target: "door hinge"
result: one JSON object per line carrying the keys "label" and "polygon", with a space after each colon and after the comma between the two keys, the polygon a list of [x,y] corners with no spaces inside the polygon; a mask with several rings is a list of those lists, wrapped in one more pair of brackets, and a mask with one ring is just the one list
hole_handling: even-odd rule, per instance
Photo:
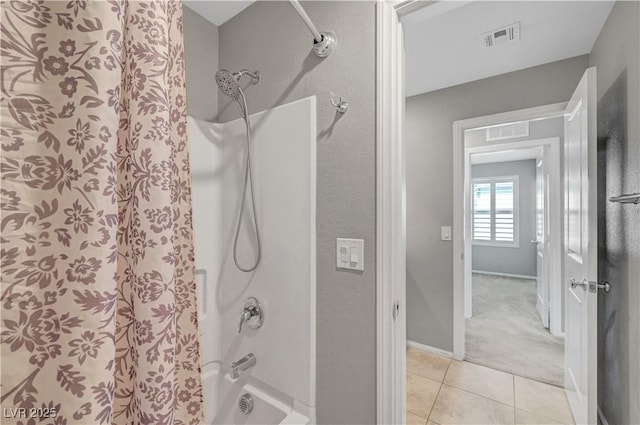
{"label": "door hinge", "polygon": [[399,314],[400,308],[400,303],[399,301],[395,301],[393,307],[393,317],[394,321],[396,320]]}

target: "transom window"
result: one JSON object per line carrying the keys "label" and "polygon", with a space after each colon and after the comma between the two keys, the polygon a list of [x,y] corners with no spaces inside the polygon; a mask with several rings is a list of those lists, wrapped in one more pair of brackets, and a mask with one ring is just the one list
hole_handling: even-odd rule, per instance
{"label": "transom window", "polygon": [[518,176],[501,176],[503,177],[480,178],[472,179],[472,227],[473,243],[477,245],[488,245],[517,247],[519,242],[518,237],[519,220],[518,215]]}

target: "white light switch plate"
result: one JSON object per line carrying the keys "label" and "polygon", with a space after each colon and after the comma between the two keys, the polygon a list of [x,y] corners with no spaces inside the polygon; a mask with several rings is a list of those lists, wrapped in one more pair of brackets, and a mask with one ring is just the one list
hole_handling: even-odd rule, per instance
{"label": "white light switch plate", "polygon": [[441,240],[444,241],[451,241],[452,239],[452,230],[451,226],[442,226],[441,229]]}
{"label": "white light switch plate", "polygon": [[336,265],[338,268],[364,271],[364,239],[356,239],[336,238]]}

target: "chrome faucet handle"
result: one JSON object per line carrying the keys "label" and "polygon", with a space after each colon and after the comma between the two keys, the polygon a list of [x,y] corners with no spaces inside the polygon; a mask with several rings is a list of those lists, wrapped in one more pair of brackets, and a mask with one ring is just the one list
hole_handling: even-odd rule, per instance
{"label": "chrome faucet handle", "polygon": [[241,333],[243,327],[245,323],[249,328],[254,329],[259,329],[262,325],[264,320],[263,311],[257,299],[253,297],[248,297],[245,301],[242,312],[240,317],[238,329],[238,333]]}
{"label": "chrome faucet handle", "polygon": [[242,313],[239,321],[238,332],[239,333],[241,333],[243,325],[246,322],[252,317],[252,315],[250,311],[245,309]]}

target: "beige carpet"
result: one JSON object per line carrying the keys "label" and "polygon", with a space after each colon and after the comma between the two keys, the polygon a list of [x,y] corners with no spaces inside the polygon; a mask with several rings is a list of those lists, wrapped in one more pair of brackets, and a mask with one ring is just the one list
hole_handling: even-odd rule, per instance
{"label": "beige carpet", "polygon": [[473,273],[473,317],[466,320],[466,356],[465,360],[539,381],[563,387],[563,372],[564,338],[552,336],[549,331],[543,327],[536,309],[536,282],[532,280],[487,275]]}

